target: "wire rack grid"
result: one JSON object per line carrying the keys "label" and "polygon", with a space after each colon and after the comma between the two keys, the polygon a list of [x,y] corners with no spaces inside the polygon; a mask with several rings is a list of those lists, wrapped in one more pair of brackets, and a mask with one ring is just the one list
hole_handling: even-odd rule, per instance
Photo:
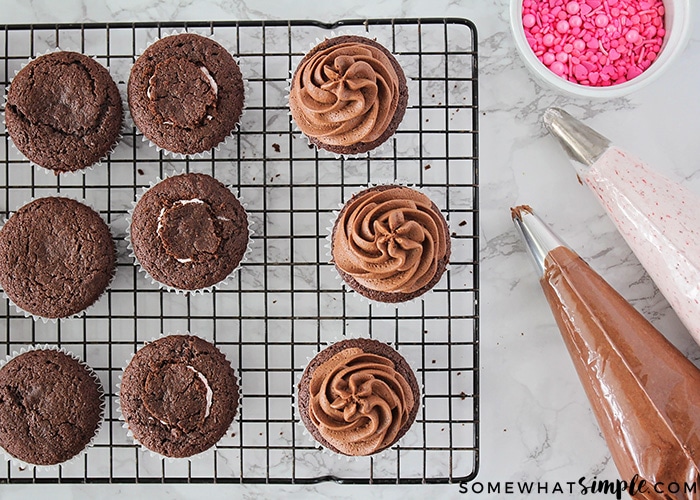
{"label": "wire rack grid", "polygon": [[[368,19],[327,24],[310,21],[265,21],[43,25],[9,25],[0,27],[0,79],[5,87],[28,59],[57,48],[89,54],[108,67],[124,96],[131,65],[148,43],[167,34],[185,30],[213,37],[236,56],[246,81],[246,107],[239,131],[217,150],[199,159],[173,160],[146,143],[127,116],[122,142],[104,163],[84,173],[56,177],[30,164],[12,145],[3,123],[0,136],[0,211],[6,217],[30,199],[60,193],[82,199],[99,211],[111,226],[118,248],[118,270],[110,289],[83,317],[52,323],[35,322],[19,313],[4,299],[0,305],[0,345],[8,355],[29,344],[46,343],[62,346],[78,355],[95,369],[107,392],[106,421],[93,447],[81,459],[48,470],[20,469],[9,464],[0,468],[0,483],[210,483],[311,483],[328,480],[346,483],[444,483],[474,478],[478,470],[479,444],[478,297],[478,112],[477,35],[475,26],[465,19]],[[212,450],[192,462],[162,460],[140,449],[129,439],[117,412],[117,387],[121,370],[136,349],[160,333],[193,332],[211,340],[228,356],[240,376],[242,395],[240,412],[231,432]],[[158,178],[181,171],[208,173],[237,189],[255,223],[254,251],[229,285],[208,294],[189,296],[162,292],[137,271],[126,249],[127,214],[136,196]],[[449,270],[428,297],[397,309],[367,304],[345,288],[328,260],[326,235],[335,209],[354,192],[368,184],[397,180],[418,185],[448,216],[454,249]],[[391,343],[410,361],[423,387],[422,407],[416,421],[399,445],[372,458],[344,461],[318,449],[305,433],[293,408],[293,388],[307,360],[326,344],[346,335],[364,335]],[[410,104],[398,132],[384,147],[359,157],[344,159],[312,148],[290,122],[286,101],[289,74],[310,46],[332,33],[354,33],[374,37],[396,55],[408,78]]]}

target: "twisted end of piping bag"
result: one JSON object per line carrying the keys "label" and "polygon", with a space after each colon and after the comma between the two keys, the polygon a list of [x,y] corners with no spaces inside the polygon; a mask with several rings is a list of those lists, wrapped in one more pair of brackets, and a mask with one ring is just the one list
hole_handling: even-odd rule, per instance
{"label": "twisted end of piping bag", "polygon": [[592,166],[611,145],[611,141],[591,128],[584,124],[562,109],[550,106],[543,114],[543,123],[548,131],[555,136],[571,160],[586,166]]}
{"label": "twisted end of piping bag", "polygon": [[511,208],[511,215],[516,228],[532,259],[538,278],[543,277],[545,270],[545,258],[550,251],[558,247],[563,246],[568,247],[549,227],[540,217],[536,215],[531,207],[527,205],[522,205]]}

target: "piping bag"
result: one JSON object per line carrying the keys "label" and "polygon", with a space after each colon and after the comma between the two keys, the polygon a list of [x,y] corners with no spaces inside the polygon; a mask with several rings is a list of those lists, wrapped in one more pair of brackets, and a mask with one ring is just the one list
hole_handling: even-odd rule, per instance
{"label": "piping bag", "polygon": [[700,344],[700,197],[650,168],[640,160],[612,144],[609,140],[559,108],[550,108],[544,112],[543,120],[546,127],[559,141],[576,167],[580,180],[591,188],[632,250],[698,344]]}
{"label": "piping bag", "polygon": [[[683,482],[693,485],[697,481],[700,470],[700,370],[690,361],[580,257],[562,242],[527,205],[511,208],[514,223],[532,258],[543,290],[617,468],[630,493],[636,498],[654,499],[663,498],[700,498],[698,486],[692,491],[684,491]],[[653,485],[660,482],[681,484],[676,494],[663,489],[663,494],[654,491]]]}

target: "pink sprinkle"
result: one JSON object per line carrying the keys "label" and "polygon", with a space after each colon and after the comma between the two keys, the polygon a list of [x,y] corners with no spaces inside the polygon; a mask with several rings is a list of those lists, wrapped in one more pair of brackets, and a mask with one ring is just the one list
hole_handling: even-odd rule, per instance
{"label": "pink sprinkle", "polygon": [[587,68],[580,64],[575,66],[574,67],[574,74],[577,80],[581,81],[582,80],[586,79],[586,76],[587,78],[589,72]]}
{"label": "pink sprinkle", "polygon": [[627,71],[626,77],[628,81],[642,74],[642,70],[635,66],[630,66]]}
{"label": "pink sprinkle", "polygon": [[566,69],[563,63],[559,61],[555,61],[550,67],[551,70],[556,74],[560,76],[564,74],[566,70]]}
{"label": "pink sprinkle", "polygon": [[523,24],[526,28],[530,28],[534,26],[536,23],[536,17],[532,14],[527,13],[529,14],[524,15],[523,18]]}
{"label": "pink sprinkle", "polygon": [[657,58],[663,44],[665,35],[664,22],[665,7],[662,0],[522,0],[522,22],[527,40],[537,58],[553,72],[564,79],[587,86],[604,86],[617,85],[638,77]]}
{"label": "pink sprinkle", "polygon": [[[630,43],[634,43],[638,41],[640,37],[640,35],[638,31],[634,29],[630,29],[625,35],[625,39]],[[653,26],[649,27],[653,29]]]}

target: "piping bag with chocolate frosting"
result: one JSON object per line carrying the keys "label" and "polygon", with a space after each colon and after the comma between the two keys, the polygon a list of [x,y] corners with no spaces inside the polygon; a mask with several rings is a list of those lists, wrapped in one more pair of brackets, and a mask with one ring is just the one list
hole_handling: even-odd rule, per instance
{"label": "piping bag with chocolate frosting", "polygon": [[638,159],[615,146],[606,138],[557,107],[545,111],[543,120],[546,127],[558,140],[576,166],[580,180],[591,188],[630,247],[696,341],[700,344],[700,196],[654,171]]}
{"label": "piping bag with chocolate frosting", "polygon": [[700,491],[686,492],[682,486],[678,493],[659,495],[652,487],[657,482],[695,483],[700,471],[700,370],[669,342],[666,338],[572,250],[566,246],[527,205],[511,209],[513,220],[533,260],[541,284],[597,420],[622,479],[630,485],[635,477],[635,498],[698,498]]}

